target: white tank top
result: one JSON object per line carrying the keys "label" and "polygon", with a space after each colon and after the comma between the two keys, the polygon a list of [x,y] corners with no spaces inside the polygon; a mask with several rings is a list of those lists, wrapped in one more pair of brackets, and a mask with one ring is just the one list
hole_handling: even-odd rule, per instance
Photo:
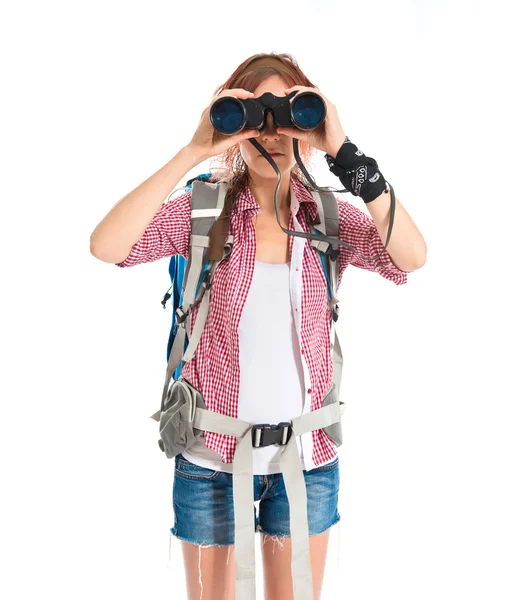
{"label": "white tank top", "polygon": [[[238,415],[239,419],[252,423],[277,424],[302,414],[304,403],[304,375],[301,362],[298,336],[291,307],[289,282],[290,272],[290,263],[270,264],[256,260],[253,277],[241,316],[239,327],[240,385]],[[232,473],[233,463],[223,463],[218,453],[205,447],[204,439],[200,436],[190,449],[182,452],[183,457],[201,466]],[[279,473],[279,456],[284,447],[276,444],[253,449],[253,474],[261,475]],[[305,469],[302,448],[299,435],[297,441],[303,470]]]}

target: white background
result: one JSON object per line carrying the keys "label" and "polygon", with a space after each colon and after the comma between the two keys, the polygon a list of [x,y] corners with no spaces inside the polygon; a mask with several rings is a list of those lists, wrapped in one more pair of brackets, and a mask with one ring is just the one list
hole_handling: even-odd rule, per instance
{"label": "white background", "polygon": [[[514,1],[312,1],[245,4],[241,2],[104,2],[12,2],[1,14],[2,78],[2,416],[1,420],[2,490],[1,499],[2,597],[7,598],[185,598],[179,541],[173,540],[169,565],[173,465],[157,447],[157,423],[148,418],[160,405],[171,316],[159,303],[169,286],[168,258],[124,271],[95,259],[89,251],[89,234],[114,204],[167,162],[190,139],[213,92],[245,58],[257,52],[290,52],[317,87],[336,105],[346,134],[374,159],[428,242],[428,262],[401,287],[361,269],[348,268],[341,287],[339,332],[345,359],[341,397],[347,404],[341,460],[341,549],[336,531],[332,533],[322,599],[381,600],[521,600],[522,529],[520,336],[520,122],[520,19]],[[339,185],[319,152],[312,172],[320,185]],[[184,178],[208,171],[205,162]],[[362,199],[343,195],[364,211]]]}

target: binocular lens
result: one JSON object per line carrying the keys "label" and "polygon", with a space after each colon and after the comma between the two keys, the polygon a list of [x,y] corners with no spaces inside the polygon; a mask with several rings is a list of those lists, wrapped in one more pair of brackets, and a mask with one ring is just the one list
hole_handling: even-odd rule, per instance
{"label": "binocular lens", "polygon": [[245,121],[245,110],[242,104],[235,99],[231,98],[224,98],[215,102],[211,109],[210,114],[211,122],[215,129],[225,134],[234,134],[240,131]]}
{"label": "binocular lens", "polygon": [[326,107],[322,98],[315,94],[308,94],[304,93],[297,97],[292,104],[292,117],[295,124],[302,129],[313,129],[319,126],[326,118]]}

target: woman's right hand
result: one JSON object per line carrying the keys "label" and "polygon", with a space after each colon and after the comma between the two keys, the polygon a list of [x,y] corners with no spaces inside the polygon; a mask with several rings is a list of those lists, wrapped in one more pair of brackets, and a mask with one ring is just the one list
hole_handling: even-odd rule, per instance
{"label": "woman's right hand", "polygon": [[232,135],[226,135],[216,130],[210,120],[210,108],[215,101],[224,96],[232,96],[241,99],[253,98],[254,94],[241,88],[235,88],[233,89],[224,89],[218,95],[213,98],[211,103],[206,107],[202,113],[199,125],[193,137],[188,146],[194,150],[205,159],[222,153],[236,144],[249,138],[257,138],[261,134],[257,129],[244,129],[239,133]]}

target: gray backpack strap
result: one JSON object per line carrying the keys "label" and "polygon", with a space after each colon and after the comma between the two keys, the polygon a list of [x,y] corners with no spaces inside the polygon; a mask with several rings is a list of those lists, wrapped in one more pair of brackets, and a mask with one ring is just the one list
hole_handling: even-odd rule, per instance
{"label": "gray backpack strap", "polygon": [[[332,297],[330,301],[329,308],[332,312],[332,327],[334,335],[334,340],[331,344],[334,367],[334,374],[333,381],[337,390],[337,396],[339,395],[342,376],[343,360],[342,352],[338,336],[336,331],[335,324],[338,318],[339,310],[337,304],[339,265],[337,257],[333,259],[329,252],[338,248],[333,247],[328,241],[311,240],[310,243],[316,250],[325,254],[326,258],[326,266],[328,270]],[[335,196],[332,192],[320,192],[311,190],[312,195],[317,204],[318,210],[318,216],[320,220],[319,224],[312,225],[321,233],[329,237],[339,238],[339,209],[337,200]]]}
{"label": "gray backpack strap", "polygon": [[[191,233],[189,253],[182,286],[182,306],[177,308],[175,325],[178,329],[170,354],[167,366],[160,410],[150,417],[158,422],[167,397],[169,385],[173,374],[181,361],[188,362],[193,356],[202,334],[208,313],[210,287],[214,273],[219,263],[224,259],[228,257],[232,249],[233,235],[227,237],[222,258],[218,261],[213,261],[200,286],[199,291],[196,298],[196,289],[205,265],[207,258],[210,239],[208,233],[222,212],[226,193],[228,186],[227,182],[217,183],[194,180],[192,184],[191,205]],[[199,304],[200,305],[193,332],[190,331],[190,311]],[[184,348],[186,339],[190,340],[185,352]]]}
{"label": "gray backpack strap", "polygon": [[[339,217],[338,204],[334,195],[330,192],[324,192],[310,191],[317,204],[320,222],[314,225],[321,233],[329,237],[339,238]],[[333,310],[338,301],[337,296],[338,271],[338,260],[331,260],[327,253],[331,245],[328,241],[310,240],[312,247],[328,256],[327,265],[329,272],[332,297],[329,308]]]}

